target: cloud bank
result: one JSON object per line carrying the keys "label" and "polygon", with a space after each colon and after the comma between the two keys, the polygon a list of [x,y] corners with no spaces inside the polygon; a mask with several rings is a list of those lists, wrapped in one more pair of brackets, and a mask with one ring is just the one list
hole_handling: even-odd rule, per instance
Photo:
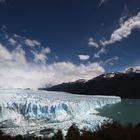
{"label": "cloud bank", "polygon": [[[98,63],[97,62],[93,63],[83,64],[74,64],[71,62],[64,62],[66,61],[59,62],[55,62],[51,64],[48,64],[47,62],[49,58],[49,54],[51,53],[51,48],[42,46],[41,42],[40,42],[36,40],[32,40],[18,35],[14,35],[10,36],[6,33],[5,32],[4,36],[7,41],[6,45],[0,43],[0,88],[26,88],[37,89],[41,87],[53,85],[58,84],[63,82],[67,82],[74,81],[80,79],[85,79],[87,80],[97,76],[101,74],[105,71],[103,67]],[[89,56],[80,56],[81,59],[88,59]],[[28,61],[28,57],[32,57],[32,60]]]}

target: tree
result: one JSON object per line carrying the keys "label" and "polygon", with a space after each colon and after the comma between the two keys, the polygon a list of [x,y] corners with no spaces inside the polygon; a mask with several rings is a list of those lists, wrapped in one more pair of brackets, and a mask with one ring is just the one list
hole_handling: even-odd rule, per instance
{"label": "tree", "polygon": [[77,125],[72,125],[68,130],[66,137],[66,140],[80,140],[80,133],[77,127],[75,126]]}
{"label": "tree", "polygon": [[2,130],[0,130],[0,136],[2,136],[4,134]]}
{"label": "tree", "polygon": [[54,135],[53,140],[63,140],[63,135],[61,130],[57,130],[59,131]]}

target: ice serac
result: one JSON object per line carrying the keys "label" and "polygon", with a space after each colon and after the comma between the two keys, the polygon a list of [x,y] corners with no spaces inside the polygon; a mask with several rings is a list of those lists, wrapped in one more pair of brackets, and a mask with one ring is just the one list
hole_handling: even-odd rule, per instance
{"label": "ice serac", "polygon": [[[4,127],[3,128],[6,132],[9,131],[15,135],[16,134],[24,134],[30,131],[34,132],[36,129],[40,130],[44,128],[50,128],[66,130],[72,123],[76,123],[80,129],[85,127],[89,129],[94,129],[94,126],[102,122],[107,118],[105,118],[97,115],[97,111],[94,109],[99,108],[100,108],[108,104],[114,104],[121,101],[120,97],[114,96],[95,96],[77,95],[61,92],[40,91],[26,90],[18,90],[12,89],[8,90],[2,89],[0,91],[0,127]],[[6,128],[10,128],[11,129],[6,129]],[[17,130],[15,129],[18,128]]]}

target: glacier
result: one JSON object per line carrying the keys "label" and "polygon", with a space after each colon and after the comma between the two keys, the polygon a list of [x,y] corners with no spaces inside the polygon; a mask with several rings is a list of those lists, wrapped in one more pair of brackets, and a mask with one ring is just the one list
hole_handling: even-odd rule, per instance
{"label": "glacier", "polygon": [[40,130],[52,128],[55,132],[56,130],[61,129],[65,135],[68,128],[73,124],[77,125],[79,129],[87,129],[95,132],[96,127],[104,123],[108,118],[104,117],[98,115],[97,108],[100,108],[108,104],[113,104],[121,102],[121,98],[116,96],[98,96],[76,95],[68,93],[62,92],[57,92],[34,90],[11,89],[0,89],[0,128],[6,133],[11,135],[15,135],[22,134],[20,135],[31,134],[40,135]]}

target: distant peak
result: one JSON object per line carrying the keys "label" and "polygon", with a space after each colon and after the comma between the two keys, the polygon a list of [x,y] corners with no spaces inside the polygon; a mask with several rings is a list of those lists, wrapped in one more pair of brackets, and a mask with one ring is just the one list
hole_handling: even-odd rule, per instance
{"label": "distant peak", "polygon": [[131,67],[126,69],[125,69],[124,73],[128,74],[131,73],[140,73],[140,67],[132,67],[134,68]]}

